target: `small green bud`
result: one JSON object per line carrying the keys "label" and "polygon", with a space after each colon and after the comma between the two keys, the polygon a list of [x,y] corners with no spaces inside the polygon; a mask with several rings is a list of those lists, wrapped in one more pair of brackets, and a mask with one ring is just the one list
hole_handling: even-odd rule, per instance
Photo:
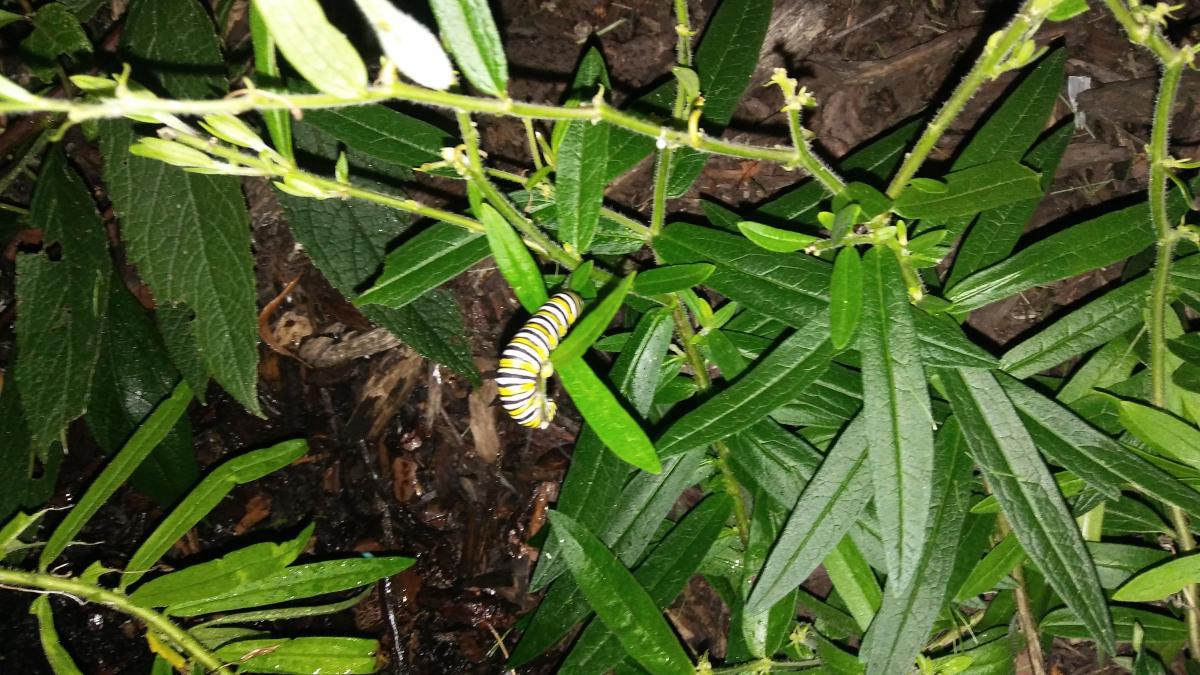
{"label": "small green bud", "polygon": [[168,139],[147,137],[141,139],[131,147],[130,152],[135,155],[155,159],[173,165],[183,167],[214,167],[217,163],[206,154],[199,150]]}
{"label": "small green bud", "polygon": [[248,125],[234,115],[226,114],[208,114],[199,122],[200,126],[213,136],[231,144],[259,151],[265,150],[267,146],[258,134]]}
{"label": "small green bud", "polygon": [[304,176],[299,174],[289,174],[281,181],[274,182],[276,186],[283,191],[295,196],[322,200],[339,196],[334,192],[314,183]]}
{"label": "small green bud", "polygon": [[79,89],[85,92],[95,93],[111,91],[116,88],[117,82],[110,78],[87,75],[74,75],[70,77],[71,82]]}
{"label": "small green bud", "polygon": [[335,165],[335,180],[341,184],[349,184],[349,170],[347,157],[345,152],[339,152],[339,155]]}

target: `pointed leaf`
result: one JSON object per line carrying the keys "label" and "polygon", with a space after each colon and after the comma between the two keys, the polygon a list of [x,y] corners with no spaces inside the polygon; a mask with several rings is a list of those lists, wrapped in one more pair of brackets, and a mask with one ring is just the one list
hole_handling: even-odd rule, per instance
{"label": "pointed leaf", "polygon": [[949,402],[959,420],[971,452],[1000,503],[1026,553],[1042,572],[1051,586],[1067,604],[1079,614],[1100,648],[1111,653],[1115,648],[1112,622],[1094,566],[1087,552],[1078,528],[1012,405],[991,374],[984,371],[960,370],[941,370],[940,374]]}
{"label": "pointed leaf", "polygon": [[586,422],[594,429],[602,442],[620,458],[640,469],[656,474],[663,469],[653,444],[639,424],[621,404],[604,382],[600,380],[582,359],[576,359],[556,366],[565,388]]}
{"label": "pointed leaf", "polygon": [[1121,422],[1123,426],[1161,455],[1180,461],[1196,468],[1200,468],[1200,430],[1167,412],[1132,401],[1121,400],[1119,404]]}
{"label": "pointed leaf", "polygon": [[367,70],[351,42],[327,20],[318,0],[254,0],[254,4],[281,52],[304,78],[322,92],[341,97],[352,98],[363,94],[367,87]]}
{"label": "pointed leaf", "polygon": [[304,122],[317,128],[365,155],[399,166],[412,167],[441,160],[441,148],[454,142],[450,134],[431,124],[381,105],[377,104],[330,109],[318,109],[305,111]]}
{"label": "pointed leaf", "polygon": [[662,266],[639,273],[633,291],[640,295],[656,295],[676,292],[691,288],[704,282],[715,270],[715,266],[705,263]]}
{"label": "pointed leaf", "polygon": [[900,588],[909,584],[916,572],[927,534],[928,517],[932,496],[934,449],[930,398],[905,287],[896,258],[888,248],[876,247],[867,252],[864,262],[864,296],[859,347],[862,355],[863,417],[869,444],[876,505],[891,583]]}
{"label": "pointed leaf", "polygon": [[488,240],[478,234],[452,224],[439,222],[422,231],[388,254],[383,272],[371,288],[362,293],[354,302],[358,305],[380,304],[395,309],[402,308],[430,290],[455,277],[483,259],[488,254]]}
{"label": "pointed leaf", "polygon": [[552,511],[549,516],[568,568],[600,620],[615,634],[628,654],[654,675],[672,673],[692,675],[694,668],[654,601],[632,575],[593,534],[568,516]]}
{"label": "pointed leaf", "polygon": [[567,122],[566,130],[557,151],[555,169],[555,200],[560,239],[581,254],[586,253],[591,247],[599,221],[606,183],[605,176],[610,125],[581,120]]}
{"label": "pointed leaf", "polygon": [[846,247],[839,252],[834,265],[831,282],[831,341],[835,349],[840,350],[849,345],[857,329],[861,314],[863,299],[863,275],[861,262],[857,250],[852,247]]}
{"label": "pointed leaf", "polygon": [[1122,602],[1154,602],[1162,600],[1173,594],[1178,592],[1188,585],[1200,581],[1200,555],[1192,554],[1180,556],[1139,573],[1128,581],[1113,594],[1113,599]]}
{"label": "pointed leaf", "polygon": [[37,618],[39,636],[42,649],[54,675],[82,675],[82,671],[77,666],[65,648],[54,624],[53,614],[49,595],[41,595],[34,600],[29,611]]}
{"label": "pointed leaf", "polygon": [[215,653],[224,663],[238,663],[238,672],[251,673],[276,673],[325,672],[351,674],[375,673],[378,669],[378,640],[363,638],[337,637],[300,637],[291,639],[275,638],[240,640],[220,647]]}
{"label": "pointed leaf", "polygon": [[432,0],[431,5],[442,37],[468,81],[479,90],[495,96],[504,96],[507,85],[507,62],[499,33],[486,0]]}
{"label": "pointed leaf", "polygon": [[622,279],[612,291],[602,300],[591,308],[551,354],[552,360],[556,367],[560,367],[565,363],[582,358],[583,355],[607,329],[624,302],[635,281],[636,273],[632,273]]}
{"label": "pointed leaf", "polygon": [[956,171],[945,176],[946,187],[944,191],[926,191],[917,186],[910,186],[894,202],[893,209],[897,214],[910,219],[942,219],[969,214],[1024,200],[1036,198],[1041,195],[1040,174],[1013,160],[998,160]]}
{"label": "pointed leaf", "polygon": [[788,253],[802,250],[822,239],[817,236],[778,228],[763,224],[750,221],[741,221],[736,224],[739,231],[758,246],[772,252]]}

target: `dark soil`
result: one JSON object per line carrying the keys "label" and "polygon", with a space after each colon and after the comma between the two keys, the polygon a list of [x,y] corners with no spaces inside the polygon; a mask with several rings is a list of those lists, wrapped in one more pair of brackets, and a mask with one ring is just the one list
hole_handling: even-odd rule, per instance
{"label": "dark soil", "polygon": [[[286,438],[307,437],[312,448],[304,461],[236,491],[172,553],[172,561],[203,560],[254,540],[281,540],[314,520],[318,526],[309,553],[317,558],[352,551],[393,552],[417,558],[414,567],[385,584],[353,613],[291,626],[297,630],[379,635],[388,658],[387,673],[499,673],[517,621],[538,605],[527,584],[538,551],[531,544],[556,496],[579,422],[569,409],[549,431],[528,433],[499,414],[493,384],[478,389],[402,347],[388,347],[298,252],[270,192],[263,183],[246,183],[253,212],[260,307],[280,299],[262,319],[267,338],[278,350],[262,347],[261,386],[266,421],[251,417],[215,387],[206,406],[192,409],[202,465]],[[763,60],[726,138],[764,144],[787,142],[777,90],[760,87],[774,66],[785,65],[821,102],[806,121],[831,161],[890,126],[935,107],[961,77],[987,34],[1001,26],[1017,3],[983,1],[778,0]],[[1085,120],[1061,165],[1050,196],[1039,210],[1033,228],[1145,188],[1145,156],[1157,69],[1149,56],[1132,48],[1105,13],[1096,9],[1081,18],[1043,29],[1044,41],[1063,44],[1069,52],[1069,75],[1091,77],[1091,87],[1073,103]],[[634,96],[670,71],[675,37],[670,3],[663,0],[503,0],[498,8],[508,51],[514,98],[559,102],[586,40],[598,34],[619,101]],[[147,672],[149,662],[139,626],[112,612],[54,598],[60,632],[86,673]],[[976,312],[969,324],[986,341],[1001,346],[1083,298],[1120,272],[1113,268],[1028,292]],[[481,370],[494,368],[498,347],[520,311],[497,272],[486,262],[453,283]],[[93,559],[118,568],[163,512],[156,504],[125,488],[84,533],[70,569],[76,572]],[[737,207],[755,204],[802,179],[772,164],[714,157],[693,190],[671,208],[695,214],[702,196]],[[25,595],[0,591],[0,672],[47,673]],[[669,616],[693,648],[720,656],[726,617],[705,584],[695,581]],[[61,477],[56,506],[71,505],[105,461],[79,429]],[[515,170],[528,170],[523,130],[511,120],[482,122],[489,156]],[[1175,156],[1200,155],[1200,86],[1184,86],[1172,141]],[[633,213],[646,213],[650,196],[649,167],[645,162],[610,189],[611,202]],[[936,158],[943,161],[1010,81],[1011,75],[985,88],[951,131]],[[12,262],[0,259],[0,360],[11,355]],[[1050,654],[1058,673],[1102,673],[1091,651],[1063,645]],[[235,10],[228,34],[230,50],[245,50],[244,18]],[[24,121],[9,120],[0,149],[16,148]],[[1191,3],[1181,24],[1196,42],[1200,6]],[[700,26],[716,2],[691,2],[694,23]],[[552,672],[553,653],[522,672]],[[1073,113],[1064,89],[1054,121]],[[90,153],[78,138],[73,159],[84,165]],[[433,182],[424,188],[443,195],[454,186]]]}

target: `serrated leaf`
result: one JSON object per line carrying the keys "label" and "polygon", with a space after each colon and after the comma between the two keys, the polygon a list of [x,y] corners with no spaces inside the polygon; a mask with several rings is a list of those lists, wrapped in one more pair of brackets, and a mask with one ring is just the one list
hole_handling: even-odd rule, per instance
{"label": "serrated leaf", "polygon": [[1071,411],[1010,377],[1001,376],[999,382],[1014,405],[1039,449],[1056,463],[1073,472],[1095,489],[1115,499],[1126,484],[1143,493],[1192,513],[1200,513],[1200,494],[1166,472],[1130,452],[1108,436],[1091,427]]}
{"label": "serrated leaf", "polygon": [[592,533],[568,516],[551,510],[549,516],[568,568],[600,620],[614,633],[627,653],[652,673],[677,673],[681,675],[691,675],[695,668],[669,627],[656,604],[632,575]]}
{"label": "serrated leaf", "polygon": [[427,228],[388,254],[383,271],[372,287],[363,292],[354,302],[358,305],[378,304],[395,309],[402,308],[430,290],[455,277],[488,255],[488,240],[479,234],[451,224],[439,222]]}
{"label": "serrated leaf", "polygon": [[[955,311],[969,311],[1035,286],[1078,275],[1132,256],[1155,242],[1147,204],[1141,203],[1107,213],[1044,238],[1000,262],[971,275],[949,289],[946,298],[952,302]],[[1174,222],[1183,212],[1184,204],[1178,190],[1170,190],[1167,201],[1169,218]]]}
{"label": "serrated leaf", "polygon": [[[130,259],[161,305],[186,306],[196,317],[189,323],[202,362],[218,383],[254,414],[261,414],[257,396],[257,344],[255,295],[248,214],[238,179],[233,177],[195,174],[146,158],[131,155],[128,150],[134,139],[132,125],[120,120],[101,122],[101,146],[105,159],[104,175]],[[155,199],[145,199],[146,185],[156,186]]]}
{"label": "serrated leaf", "polygon": [[507,85],[507,62],[499,33],[486,0],[432,0],[430,4],[436,18],[441,35],[468,81],[479,90],[495,96],[504,96]]}
{"label": "serrated leaf", "polygon": [[903,217],[913,219],[942,219],[965,215],[1041,196],[1040,174],[1014,160],[998,160],[956,171],[945,176],[946,191],[931,192],[910,186],[893,202],[893,210]]}
{"label": "serrated leaf", "polygon": [[802,250],[822,239],[816,236],[770,226],[750,221],[742,221],[737,223],[737,228],[743,235],[762,248],[774,252],[787,253]]}
{"label": "serrated leaf", "polygon": [[1119,402],[1120,418],[1122,425],[1160,455],[1177,460],[1195,468],[1200,468],[1200,430],[1168,412],[1132,401],[1124,400]]}
{"label": "serrated leaf", "polygon": [[51,534],[39,558],[39,569],[44,570],[65,550],[92,517],[128,478],[138,466],[166,435],[184,413],[192,398],[192,393],[186,384],[180,383],[166,400],[160,403],[93,482],[83,496]]}
{"label": "serrated leaf", "polygon": [[832,357],[832,351],[827,338],[827,320],[823,317],[812,320],[807,328],[798,330],[782,342],[730,386],[716,394],[669,426],[658,439],[657,445],[662,456],[669,456],[694,448],[702,447],[743,430],[762,419],[779,406],[793,399],[823,373]]}
{"label": "serrated leaf", "polygon": [[[617,499],[631,468],[613,454],[607,451],[593,429],[585,424],[572,451],[572,461],[561,487],[557,508],[593,531],[601,531],[614,512],[622,506]],[[661,309],[648,312],[640,321],[621,352],[607,378],[640,416],[650,411],[659,382],[659,373],[673,335],[669,311]],[[549,539],[542,551],[530,585],[534,590],[544,587],[563,571],[553,539]]]}
{"label": "serrated leaf", "polygon": [[551,354],[552,360],[556,367],[560,367],[565,363],[581,358],[592,345],[606,330],[621,307],[634,284],[637,273],[631,273],[620,281],[601,301],[590,308]]}
{"label": "serrated leaf", "polygon": [[1026,378],[1112,340],[1142,322],[1142,317],[1151,280],[1149,276],[1143,276],[1106,293],[1058,319],[1031,337],[1024,340],[1005,353],[1000,362],[1000,367],[1018,378]]}
{"label": "serrated leaf", "polygon": [[[719,133],[731,120],[738,103],[752,78],[771,17],[773,0],[723,0],[717,7],[705,30],[695,54],[695,67],[698,74],[700,92],[704,98],[701,120],[703,125],[712,133]],[[703,168],[708,155],[689,148],[681,148],[675,151],[668,181],[668,196],[679,197],[686,193]]]}
{"label": "serrated leaf", "polygon": [[581,254],[586,253],[591,247],[599,221],[606,183],[605,178],[610,126],[583,120],[569,121],[557,151],[555,167],[555,201],[560,240],[574,247]]}
{"label": "serrated leaf", "polygon": [[215,589],[211,597],[170,606],[166,609],[166,613],[175,616],[191,616],[298,600],[323,594],[356,588],[398,573],[410,566],[415,561],[402,557],[376,557],[333,560],[285,568],[277,573],[232,589]]}
{"label": "serrated leaf", "polygon": [[633,291],[640,295],[654,295],[672,293],[691,288],[704,282],[715,270],[715,266],[705,263],[662,266],[640,273],[637,278]]}
{"label": "serrated leaf", "polygon": [[291,540],[279,543],[263,542],[238,549],[221,557],[181,569],[153,579],[141,585],[130,596],[130,600],[147,607],[162,607],[203,600],[222,593],[237,589],[277,573],[293,562],[302,552],[313,532],[314,525],[310,524]]}
{"label": "serrated leaf", "polygon": [[51,2],[41,7],[32,17],[33,32],[21,42],[21,51],[29,67],[38,78],[44,80],[52,79],[57,67],[59,57],[64,58],[71,62],[79,61],[91,53],[92,45],[80,24],[80,20],[64,5],[58,2]]}
{"label": "serrated leaf", "polygon": [[916,573],[927,534],[926,527],[932,495],[934,451],[932,409],[907,295],[897,259],[890,249],[875,246],[866,255],[863,266],[863,313],[858,344],[862,355],[863,419],[869,443],[875,501],[890,579],[899,587],[907,586]]}
{"label": "serrated leaf", "polygon": [[[716,494],[706,498],[678,522],[634,572],[634,578],[659,609],[665,609],[683,589],[687,582],[713,546],[732,510],[732,501],[725,495]],[[618,664],[625,655],[618,636],[601,621],[592,621],[575,642],[574,647],[560,666],[560,672],[604,672]]]}
{"label": "serrated leaf", "polygon": [[30,209],[30,226],[42,231],[44,249],[56,245],[61,249],[55,261],[46,252],[20,255],[17,259],[16,302],[17,313],[15,329],[19,356],[14,365],[15,388],[19,393],[34,450],[44,458],[47,446],[57,440],[68,424],[86,411],[97,361],[113,273],[104,226],[86,184],[69,164],[61,149],[53,150],[42,168]]}
{"label": "serrated leaf", "polygon": [[280,51],[304,78],[322,92],[340,97],[353,98],[362,95],[367,89],[367,70],[350,40],[328,21],[318,0],[253,0],[255,7],[266,24]]}
{"label": "serrated leaf", "polygon": [[376,104],[332,109],[320,109],[305,111],[304,121],[363,154],[396,165],[410,167],[441,160],[441,148],[454,142],[452,135],[431,124],[381,105]]}
{"label": "serrated leaf", "polygon": [[1094,566],[1087,552],[1077,526],[1011,403],[990,373],[984,371],[959,369],[939,371],[947,397],[959,421],[971,452],[1003,509],[1024,549],[1060,597],[1081,616],[1100,648],[1111,653],[1115,649],[1112,623]]}
{"label": "serrated leaf", "polygon": [[802,493],[769,556],[746,604],[748,613],[763,612],[805,580],[840,540],[862,512],[871,496],[868,484],[871,480],[867,459],[867,441],[862,417],[857,417],[846,428]]}
{"label": "serrated leaf", "polygon": [[863,299],[863,274],[861,262],[857,250],[851,247],[845,247],[839,252],[834,265],[831,281],[830,293],[831,299],[831,341],[835,349],[840,350],[849,345],[855,334],[862,311]]}
{"label": "serrated leaf", "polygon": [[182,537],[213,510],[235,486],[258,479],[283,467],[302,456],[307,450],[307,442],[303,440],[290,440],[236,457],[213,469],[162,521],[142,543],[130,558],[120,584],[123,589],[135,583]]}
{"label": "serrated leaf", "polygon": [[[154,322],[116,275],[109,285],[106,320],[102,330],[100,350],[90,396],[91,400],[85,420],[97,443],[107,453],[115,453],[156,405],[170,393],[180,376],[172,365]],[[193,448],[192,427],[186,417],[181,417],[176,425],[131,477],[131,484],[165,506],[172,504],[198,477],[198,469]]]}
{"label": "serrated leaf", "polygon": [[933,495],[929,519],[929,532],[917,574],[908,586],[898,591],[888,590],[866,636],[860,653],[870,675],[906,672],[920,652],[944,605],[966,518],[969,499],[971,466],[957,422],[952,417],[939,430],[936,438]]}
{"label": "serrated leaf", "polygon": [[[121,41],[121,51],[132,61],[145,65],[150,71],[138,75],[156,83],[172,95],[181,98],[213,98],[224,94],[226,90],[225,65],[220,42],[211,18],[202,3],[196,0],[140,0],[131,3]],[[171,39],[161,39],[169,34]]]}
{"label": "serrated leaf", "polygon": [[280,673],[325,672],[351,674],[362,674],[378,672],[378,643],[375,639],[342,637],[301,637],[288,639],[270,638],[241,640],[222,646],[214,652],[224,663],[238,663],[238,672],[253,673]]}

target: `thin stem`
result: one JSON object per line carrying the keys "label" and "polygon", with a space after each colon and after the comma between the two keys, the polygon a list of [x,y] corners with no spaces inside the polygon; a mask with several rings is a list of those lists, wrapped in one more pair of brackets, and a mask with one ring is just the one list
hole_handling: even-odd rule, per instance
{"label": "thin stem", "polygon": [[542,169],[544,165],[538,146],[536,132],[533,126],[533,121],[529,118],[523,118],[522,120],[525,130],[532,160],[536,170]]}
{"label": "thin stem", "polygon": [[[601,212],[603,216],[619,224],[638,236],[638,238],[648,241],[650,237],[650,231],[647,226],[624,214],[608,207],[602,207]],[[525,186],[527,182],[526,178],[518,174],[488,167],[485,173],[491,177]]]}
{"label": "thin stem", "polygon": [[173,642],[207,670],[225,675],[232,675],[232,671],[225,666],[219,658],[188,633],[159,612],[141,606],[130,600],[129,596],[71,578],[60,577],[48,574],[0,568],[0,584],[17,587],[62,593],[112,607],[117,610],[138,619]]}
{"label": "thin stem", "polygon": [[238,114],[258,110],[286,110],[297,114],[303,110],[341,107],[397,100],[456,111],[522,117],[535,119],[604,121],[637,134],[657,139],[676,146],[688,146],[706,153],[794,165],[795,153],[791,148],[753,146],[690,133],[670,126],[662,126],[620,110],[602,102],[574,107],[567,107],[516,101],[510,98],[501,99],[477,97],[434,90],[398,82],[369,88],[358,96],[348,98],[327,94],[281,94],[258,89],[242,90],[222,99],[153,99],[127,95],[95,101],[71,101],[30,95],[26,100],[0,102],[0,114],[32,113],[41,111],[65,113],[71,122],[136,115],[150,116],[158,114],[201,115],[212,113]]}
{"label": "thin stem", "polygon": [[981,56],[961,83],[925,130],[913,149],[906,157],[887,189],[887,196],[894,199],[901,193],[923,164],[951,123],[983,84],[999,75],[998,67],[1022,41],[1040,25],[1042,17],[1030,18],[1035,16],[1031,11],[1033,5],[1037,4],[1036,0],[1027,0],[1017,15],[1007,28],[991,36]]}
{"label": "thin stem", "polygon": [[954,629],[950,631],[928,644],[923,651],[928,652],[935,652],[952,645],[965,635],[971,633],[976,626],[983,620],[987,614],[986,610],[980,610],[969,617],[965,623],[959,625]]}
{"label": "thin stem", "polygon": [[673,152],[670,148],[665,148],[658,151],[655,165],[653,199],[649,234],[651,238],[657,238],[665,225],[667,189]]}
{"label": "thin stem", "polygon": [[693,58],[691,40],[692,34],[690,26],[689,12],[686,0],[674,0],[674,7],[676,22],[676,31],[678,36],[677,47],[677,63],[682,66],[690,68],[693,64]]}
{"label": "thin stem", "polygon": [[724,441],[717,441],[713,444],[717,452],[718,465],[721,473],[723,486],[727,494],[733,501],[735,519],[739,537],[744,549],[749,546],[750,528],[750,522],[742,494],[741,485],[733,474],[729,464],[730,449]]}
{"label": "thin stem", "polygon": [[788,106],[786,109],[791,137],[796,152],[793,163],[802,167],[830,193],[835,195],[841,192],[845,186],[845,182],[824,163],[813,151],[805,135],[801,122],[798,106]]}
{"label": "thin stem", "polygon": [[1018,607],[1018,620],[1026,639],[1030,662],[1034,675],[1046,675],[1045,666],[1045,659],[1035,618],[1029,601],[1023,569],[1019,564],[1013,571],[1012,574],[1017,583],[1015,590],[1016,599]]}

